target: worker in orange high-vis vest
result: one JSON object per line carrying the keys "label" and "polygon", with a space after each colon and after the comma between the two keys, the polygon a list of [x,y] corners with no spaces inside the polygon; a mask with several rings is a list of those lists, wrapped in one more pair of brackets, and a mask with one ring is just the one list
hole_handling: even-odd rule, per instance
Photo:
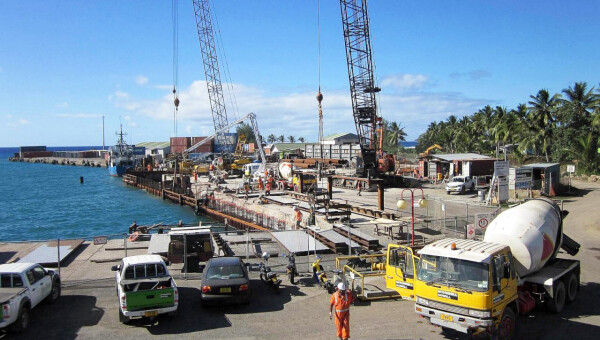
{"label": "worker in orange high-vis vest", "polygon": [[294,213],[295,211],[294,220],[296,221],[296,225],[295,223],[297,230],[300,226],[300,224],[302,220],[302,214],[296,205],[295,207],[294,205]]}
{"label": "worker in orange high-vis vest", "polygon": [[354,301],[355,297],[352,292],[347,291],[344,283],[340,282],[337,287],[337,291],[333,293],[330,299],[330,319],[335,317],[335,321],[338,339],[347,340],[350,336],[350,328],[349,324],[350,310],[350,304]]}

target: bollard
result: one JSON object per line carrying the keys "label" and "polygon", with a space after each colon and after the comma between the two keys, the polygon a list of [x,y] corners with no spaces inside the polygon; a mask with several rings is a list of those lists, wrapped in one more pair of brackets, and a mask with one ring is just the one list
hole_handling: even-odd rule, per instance
{"label": "bollard", "polygon": [[123,234],[124,236],[124,240],[123,238],[124,244],[124,252],[125,256],[123,257],[127,257],[127,236],[128,238],[127,234]]}
{"label": "bollard", "polygon": [[82,176],[80,176],[79,180],[82,185],[84,182],[84,177]]}

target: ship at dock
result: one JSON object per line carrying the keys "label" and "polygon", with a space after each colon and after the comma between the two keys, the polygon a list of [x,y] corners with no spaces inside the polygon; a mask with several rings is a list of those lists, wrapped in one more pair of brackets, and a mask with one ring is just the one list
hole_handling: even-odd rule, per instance
{"label": "ship at dock", "polygon": [[115,132],[118,138],[117,143],[109,148],[109,154],[108,168],[110,176],[116,176],[120,177],[124,175],[127,169],[134,168],[136,164],[136,159],[134,155],[134,147],[131,145],[129,145],[125,142],[124,137],[127,134],[122,132],[122,124],[119,132]]}

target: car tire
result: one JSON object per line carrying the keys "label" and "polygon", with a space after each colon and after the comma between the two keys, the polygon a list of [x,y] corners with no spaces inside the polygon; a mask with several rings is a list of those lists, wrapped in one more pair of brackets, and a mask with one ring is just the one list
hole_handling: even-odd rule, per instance
{"label": "car tire", "polygon": [[19,309],[19,313],[17,318],[14,323],[10,326],[10,330],[15,333],[21,333],[27,329],[29,325],[30,317],[30,310],[28,306],[24,305]]}
{"label": "car tire", "polygon": [[566,298],[566,291],[564,282],[560,280],[556,282],[554,289],[554,297],[546,299],[546,305],[549,311],[556,313],[560,313],[564,306]]}
{"label": "car tire", "polygon": [[463,194],[466,192],[465,186],[463,186],[465,185],[461,186],[460,193]]}
{"label": "car tire", "polygon": [[53,283],[52,285],[52,289],[46,300],[49,303],[54,303],[61,295],[61,286],[60,282],[57,278]]}
{"label": "car tire", "polygon": [[450,195],[450,191],[446,191],[446,194],[449,195]]}
{"label": "car tire", "polygon": [[499,324],[497,330],[497,337],[493,338],[502,339],[513,339],[515,333],[516,317],[514,312],[511,307],[506,307]]}
{"label": "car tire", "polygon": [[579,281],[576,274],[572,272],[573,273],[570,273],[565,281],[566,291],[566,301],[567,303],[571,303],[576,299],[578,290],[579,290]]}
{"label": "car tire", "polygon": [[119,316],[119,321],[123,324],[128,324],[131,320],[131,318],[124,315],[123,314],[120,309],[118,310]]}

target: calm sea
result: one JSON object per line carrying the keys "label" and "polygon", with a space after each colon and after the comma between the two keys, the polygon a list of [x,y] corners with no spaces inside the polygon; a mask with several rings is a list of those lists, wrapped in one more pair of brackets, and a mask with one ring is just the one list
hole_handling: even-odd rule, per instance
{"label": "calm sea", "polygon": [[[126,186],[120,178],[109,176],[107,169],[76,166],[67,166],[46,164],[9,162],[8,158],[19,150],[16,148],[0,148],[0,241],[43,240],[98,236],[116,234],[127,232],[128,226],[135,221],[140,225],[149,225],[157,223],[175,224],[181,219],[184,223],[195,224],[210,220],[195,215],[191,208],[170,203],[140,190]],[[62,150],[73,151],[78,150],[101,149],[101,147],[49,147],[48,150]],[[80,176],[84,177],[84,183],[80,185]]]}

